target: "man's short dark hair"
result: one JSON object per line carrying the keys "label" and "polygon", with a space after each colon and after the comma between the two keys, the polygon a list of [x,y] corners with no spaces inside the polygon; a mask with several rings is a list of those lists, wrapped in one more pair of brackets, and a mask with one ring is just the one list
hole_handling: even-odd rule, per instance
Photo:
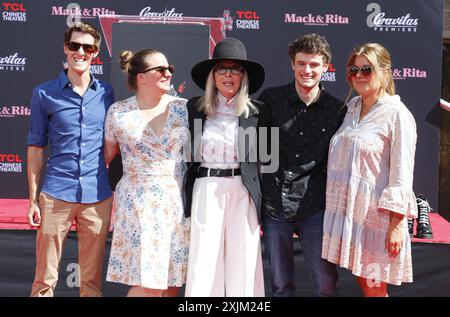
{"label": "man's short dark hair", "polygon": [[295,62],[295,57],[298,52],[301,52],[309,54],[316,54],[321,55],[325,64],[330,64],[332,56],[330,46],[325,37],[318,34],[307,34],[298,38],[292,43],[289,44],[289,54],[292,62]]}
{"label": "man's short dark hair", "polygon": [[82,22],[76,22],[75,24],[68,28],[64,34],[64,43],[70,41],[71,36],[73,32],[77,32],[86,33],[92,35],[94,38],[94,44],[98,47],[100,47],[101,40],[101,36],[97,29],[92,25],[88,23]]}

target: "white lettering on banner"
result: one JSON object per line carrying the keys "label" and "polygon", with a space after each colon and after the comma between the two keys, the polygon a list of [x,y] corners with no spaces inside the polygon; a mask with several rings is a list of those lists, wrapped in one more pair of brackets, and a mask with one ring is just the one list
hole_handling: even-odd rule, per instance
{"label": "white lettering on banner", "polygon": [[326,72],[322,74],[321,81],[326,82],[335,82],[336,80],[336,76],[335,72]]}
{"label": "white lettering on banner", "polygon": [[259,29],[259,20],[236,20],[236,28],[241,29]]}
{"label": "white lettering on banner", "polygon": [[18,71],[25,71],[25,67],[13,66],[6,66],[0,65],[0,70]]}
{"label": "white lettering on banner", "polygon": [[98,57],[93,58],[91,62],[91,66],[90,70],[92,74],[97,75],[102,75],[103,73],[103,66],[104,62],[101,60],[100,56],[96,56]]}
{"label": "white lettering on banner", "polygon": [[17,173],[22,172],[23,168],[22,167],[22,163],[0,163],[0,172],[13,172]]}
{"label": "white lettering on banner", "polygon": [[92,74],[97,75],[102,75],[103,73],[103,66],[101,65],[91,65],[91,66],[90,70]]}
{"label": "white lettering on banner", "polygon": [[384,12],[375,16],[374,21],[374,25],[377,26],[383,26],[381,25],[390,26],[404,26],[408,27],[413,26],[417,26],[418,24],[418,19],[412,19],[411,20],[409,12],[407,15],[400,18],[392,19],[394,18],[384,18],[386,14]]}
{"label": "white lettering on banner", "polygon": [[4,21],[13,21],[17,22],[18,21],[22,22],[26,22],[26,13],[24,12],[3,12],[2,15]]}
{"label": "white lettering on banner", "polygon": [[183,14],[184,13],[177,13],[175,12],[175,8],[173,8],[170,10],[165,9],[163,12],[152,12],[150,6],[144,8],[140,11],[139,16],[156,17],[164,17],[177,19],[182,18]]}
{"label": "white lettering on banner", "polygon": [[4,57],[0,57],[0,71],[6,70],[7,71],[23,71],[25,70],[26,58],[22,58],[18,57],[18,53],[13,54],[15,55],[11,55]]}
{"label": "white lettering on banner", "polygon": [[4,65],[2,66],[9,65],[25,65],[26,63],[26,58],[18,58],[18,53],[14,53],[16,54],[5,57],[0,57],[0,65]]}
{"label": "white lettering on banner", "polygon": [[412,18],[410,13],[396,18],[387,17],[386,13],[381,11],[381,6],[377,3],[369,3],[366,8],[366,12],[372,12],[367,16],[366,23],[368,27],[376,31],[383,31],[412,32],[416,32],[419,24],[419,18]]}

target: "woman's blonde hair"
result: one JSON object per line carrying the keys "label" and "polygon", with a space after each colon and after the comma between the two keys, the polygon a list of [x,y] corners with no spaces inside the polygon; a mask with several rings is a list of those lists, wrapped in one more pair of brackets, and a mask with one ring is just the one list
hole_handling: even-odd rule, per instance
{"label": "woman's blonde hair", "polygon": [[[206,115],[214,117],[216,113],[217,102],[217,98],[218,90],[214,78],[214,68],[212,68],[208,76],[205,87],[205,94],[199,101],[199,111],[203,111]],[[248,82],[248,76],[246,71],[242,72],[240,87],[235,96],[234,97],[237,106],[236,109],[236,115],[240,117],[243,113],[246,118],[249,114],[249,109],[251,108],[257,112],[257,108],[253,105],[249,97],[248,92],[249,83]]]}
{"label": "woman's blonde hair", "polygon": [[[347,68],[353,65],[356,57],[361,56],[366,57],[373,67],[376,78],[380,83],[381,87],[380,95],[386,93],[389,95],[395,95],[395,85],[392,73],[392,66],[391,57],[387,49],[383,45],[376,43],[367,43],[355,48],[349,58],[347,64]],[[350,90],[345,103],[347,103],[353,92],[353,87],[350,75],[347,71],[346,76],[347,81],[350,86]]]}

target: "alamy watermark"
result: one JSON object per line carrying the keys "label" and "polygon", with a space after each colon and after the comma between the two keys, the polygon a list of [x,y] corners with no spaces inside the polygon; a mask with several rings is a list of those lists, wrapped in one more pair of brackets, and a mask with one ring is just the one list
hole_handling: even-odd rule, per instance
{"label": "alamy watermark", "polygon": [[68,288],[79,287],[80,287],[80,268],[78,263],[69,263],[67,266],[66,271],[69,272],[69,273],[66,279],[66,284]]}
{"label": "alamy watermark", "polygon": [[[203,162],[202,153],[208,152],[209,163],[223,163],[227,161],[227,158],[233,157],[237,157],[239,163],[247,162],[250,163],[261,163],[260,170],[261,173],[273,173],[277,171],[279,166],[279,127],[237,127],[237,136],[238,144],[236,153],[236,148],[221,142],[210,142],[208,143],[202,142],[202,119],[195,119],[193,130],[194,136],[192,137],[189,130],[183,127],[176,128],[171,131],[171,137],[178,140],[184,133],[186,142],[183,145],[183,160],[186,162]],[[225,128],[220,132],[226,135],[232,135],[235,131],[229,131]]]}

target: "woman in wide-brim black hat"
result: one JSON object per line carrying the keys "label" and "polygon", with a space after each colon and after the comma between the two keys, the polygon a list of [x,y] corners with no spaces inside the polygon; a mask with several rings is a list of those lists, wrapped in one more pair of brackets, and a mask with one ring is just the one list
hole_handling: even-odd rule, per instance
{"label": "woman in wide-brim black hat", "polygon": [[256,62],[248,59],[245,46],[241,41],[233,38],[227,38],[216,45],[212,58],[202,61],[194,66],[191,73],[195,83],[206,92],[203,96],[191,98],[188,103],[189,123],[191,135],[191,149],[192,155],[185,178],[185,208],[186,216],[191,216],[191,238],[186,290],[186,296],[232,296],[237,297],[264,296],[264,288],[260,241],[261,189],[260,184],[258,142],[260,128],[269,126],[270,114],[265,105],[249,98],[249,94],[256,92],[263,85],[265,73],[263,66]]}

